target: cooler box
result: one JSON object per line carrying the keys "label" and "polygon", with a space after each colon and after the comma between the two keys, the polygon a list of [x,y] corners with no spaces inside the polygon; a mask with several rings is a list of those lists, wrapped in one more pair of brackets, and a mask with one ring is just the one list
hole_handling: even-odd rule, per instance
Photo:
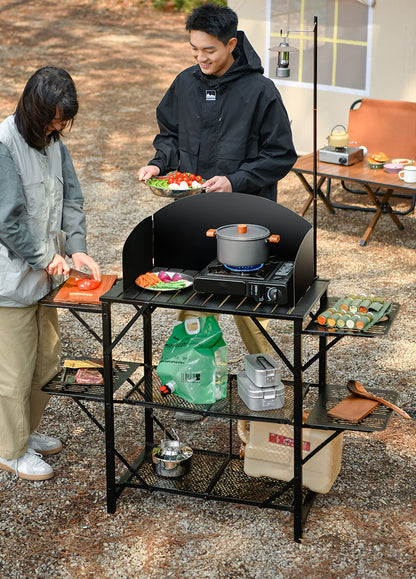
{"label": "cooler box", "polygon": [[[245,431],[244,421],[239,421],[238,426],[239,434],[245,444],[244,470],[247,475],[257,477],[266,476],[285,481],[291,480],[294,474],[293,428],[291,425],[251,421],[249,432]],[[340,471],[342,454],[343,432],[329,443],[303,466],[303,485],[313,491],[319,493],[328,493]],[[303,459],[331,435],[335,431],[303,428]]]}

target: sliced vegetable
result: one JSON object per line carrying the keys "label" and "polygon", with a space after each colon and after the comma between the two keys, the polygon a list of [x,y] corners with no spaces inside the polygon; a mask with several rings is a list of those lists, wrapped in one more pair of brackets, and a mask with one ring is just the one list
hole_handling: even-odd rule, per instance
{"label": "sliced vegetable", "polygon": [[155,285],[161,281],[159,277],[154,273],[150,272],[146,272],[146,273],[139,276],[136,281],[137,281],[138,285],[142,287],[154,286]]}
{"label": "sliced vegetable", "polygon": [[179,273],[175,273],[171,276],[168,272],[161,271],[157,274],[153,272],[146,272],[145,274],[141,274],[136,280],[136,283],[141,287],[152,287],[152,289],[180,289],[186,287],[186,283]]}
{"label": "sliced vegetable", "polygon": [[161,282],[159,283],[154,286],[155,289],[181,289],[186,287],[186,283],[185,280],[177,280],[179,281]]}
{"label": "sliced vegetable", "polygon": [[161,271],[158,274],[159,279],[163,282],[171,282],[171,277],[167,272]]}

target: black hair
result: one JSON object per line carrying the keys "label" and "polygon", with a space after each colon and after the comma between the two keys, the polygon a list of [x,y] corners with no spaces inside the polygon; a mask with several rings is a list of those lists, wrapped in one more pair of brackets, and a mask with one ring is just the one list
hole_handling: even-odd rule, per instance
{"label": "black hair", "polygon": [[56,141],[60,139],[63,128],[59,130],[53,130],[50,134],[46,135],[47,126],[59,115],[60,120],[67,121],[67,126],[71,127],[74,118],[78,111],[78,102],[76,90],[74,83],[68,72],[60,68],[45,66],[36,71],[29,79],[18,102],[15,113],[15,122],[19,131],[29,145],[37,150],[41,150],[49,145],[52,140]]}
{"label": "black hair", "polygon": [[218,39],[226,45],[230,39],[237,36],[238,16],[232,9],[209,3],[206,3],[194,9],[187,18],[185,29],[189,32],[196,30],[202,31]]}

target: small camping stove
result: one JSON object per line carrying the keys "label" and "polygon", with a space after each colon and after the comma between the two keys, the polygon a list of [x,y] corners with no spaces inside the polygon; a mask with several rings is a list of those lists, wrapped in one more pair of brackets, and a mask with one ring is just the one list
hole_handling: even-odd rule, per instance
{"label": "small camping stove", "polygon": [[293,280],[294,262],[288,261],[279,261],[276,256],[270,256],[267,262],[252,267],[230,268],[222,264],[216,259],[211,262],[202,271],[195,275],[193,285],[196,292],[232,295],[238,295],[250,297],[259,302],[286,304],[293,300]]}
{"label": "small camping stove", "polygon": [[320,162],[325,162],[348,166],[356,163],[363,160],[363,151],[361,148],[348,146],[344,147],[340,147],[326,146],[319,150],[319,154],[318,157]]}

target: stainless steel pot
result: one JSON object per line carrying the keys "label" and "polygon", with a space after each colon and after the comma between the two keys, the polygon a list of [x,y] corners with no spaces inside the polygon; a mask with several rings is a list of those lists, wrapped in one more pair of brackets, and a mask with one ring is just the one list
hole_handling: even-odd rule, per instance
{"label": "stainless steel pot", "polygon": [[163,440],[160,444],[152,449],[152,462],[155,473],[160,476],[170,478],[176,478],[184,475],[189,472],[191,460],[193,453],[192,449],[190,447],[186,446],[178,440]]}
{"label": "stainless steel pot", "polygon": [[231,267],[236,267],[255,266],[264,263],[268,257],[268,242],[278,243],[280,239],[279,235],[271,235],[269,229],[263,226],[251,224],[232,224],[213,229],[209,229],[206,233],[207,237],[217,237],[217,257],[220,262]]}

